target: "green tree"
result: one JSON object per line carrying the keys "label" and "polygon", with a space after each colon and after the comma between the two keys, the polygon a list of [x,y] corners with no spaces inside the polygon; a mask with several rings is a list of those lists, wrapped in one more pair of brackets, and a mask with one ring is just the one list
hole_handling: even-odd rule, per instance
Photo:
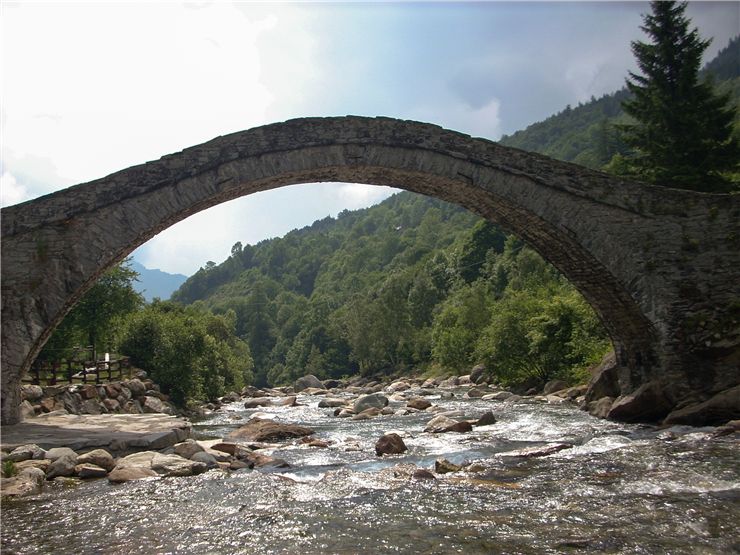
{"label": "green tree", "polygon": [[622,103],[625,111],[636,123],[621,125],[625,141],[635,150],[630,165],[639,178],[658,185],[706,191],[723,191],[734,187],[723,173],[737,170],[740,157],[740,147],[732,134],[735,109],[729,105],[729,95],[716,95],[710,82],[698,80],[702,56],[711,41],[700,39],[697,29],[689,30],[689,21],[684,14],[686,2],[652,1],[652,13],[644,16],[643,31],[649,35],[651,42],[634,41],[631,46],[642,74],[631,73],[626,85],[634,97]]}
{"label": "green tree", "polygon": [[55,330],[39,356],[43,360],[54,360],[70,356],[76,346],[93,346],[94,356],[100,351],[111,348],[114,341],[114,335],[119,319],[139,309],[143,304],[143,297],[133,288],[133,282],[138,278],[138,273],[129,267],[128,259],[104,273],[75,306]]}

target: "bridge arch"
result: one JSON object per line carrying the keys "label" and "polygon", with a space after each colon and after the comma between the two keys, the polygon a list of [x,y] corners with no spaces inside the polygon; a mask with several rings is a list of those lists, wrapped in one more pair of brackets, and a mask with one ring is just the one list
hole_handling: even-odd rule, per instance
{"label": "bridge arch", "polygon": [[[391,119],[351,117],[297,119],[231,134],[139,166],[2,210],[2,422],[16,422],[19,380],[59,322],[101,274],[160,231],[201,210],[252,193],[298,183],[334,181],[388,185],[432,196],[466,207],[521,237],[559,270],[580,290],[602,319],[614,343],[619,367],[619,391],[625,396],[647,383],[659,383],[667,411],[688,399],[701,399],[740,382],[737,367],[731,368],[738,344],[712,349],[719,334],[723,340],[732,334],[717,327],[740,294],[737,283],[739,198],[727,195],[708,195],[647,186],[422,123]],[[686,314],[704,318],[704,328],[685,329]]]}

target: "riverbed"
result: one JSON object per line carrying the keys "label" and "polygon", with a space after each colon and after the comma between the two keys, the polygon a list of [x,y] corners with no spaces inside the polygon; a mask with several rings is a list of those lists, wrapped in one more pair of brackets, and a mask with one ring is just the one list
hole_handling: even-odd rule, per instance
{"label": "riverbed", "polygon": [[[470,419],[492,410],[498,422],[466,433],[423,433],[431,414],[392,415],[361,421],[332,417],[333,409],[317,407],[322,396],[298,396],[300,406],[244,409],[242,403],[233,403],[193,424],[196,438],[221,438],[258,412],[282,422],[300,424],[316,430],[316,437],[330,443],[328,448],[309,447],[296,441],[263,452],[287,461],[291,467],[267,470],[211,471],[187,478],[157,478],[116,485],[100,480],[70,485],[50,481],[41,496],[2,503],[2,552],[10,554],[73,553],[273,554],[494,553],[740,553],[740,442],[736,434],[714,438],[714,428],[677,427],[666,429],[599,420],[569,404],[548,404],[528,399],[512,402],[463,398],[464,389],[453,389],[454,397],[426,396],[431,403]],[[373,448],[378,438],[388,431],[400,434],[409,450],[402,455],[377,457]],[[417,479],[412,476],[415,467],[433,471],[438,457],[459,465],[475,463],[471,470],[434,475],[436,479]],[[558,443],[574,446],[543,457],[522,457],[522,449]]]}

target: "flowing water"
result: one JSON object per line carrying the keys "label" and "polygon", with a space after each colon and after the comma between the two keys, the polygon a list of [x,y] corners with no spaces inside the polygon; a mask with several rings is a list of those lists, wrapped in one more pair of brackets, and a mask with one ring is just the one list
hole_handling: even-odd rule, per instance
{"label": "flowing water", "polygon": [[[195,477],[153,479],[116,485],[101,480],[70,486],[50,482],[41,496],[2,504],[2,553],[106,554],[110,553],[285,554],[484,553],[740,553],[740,441],[735,437],[712,438],[713,429],[681,428],[661,429],[597,420],[571,406],[463,399],[459,389],[454,399],[426,398],[469,419],[492,409],[499,422],[466,433],[429,434],[421,432],[431,415],[384,416],[361,422],[329,416],[334,409],[318,409],[319,397],[298,397],[305,406],[257,409],[281,421],[309,426],[332,445],[324,449],[292,443],[266,453],[287,460],[291,468],[275,470],[210,471]],[[222,437],[258,410],[245,410],[237,402],[195,424],[198,437]],[[478,462],[480,471],[437,475],[437,481],[411,478],[411,464],[431,470],[439,456],[457,464]],[[393,430],[401,435],[409,449],[404,455],[377,458],[373,448],[378,436]],[[516,450],[559,442],[570,442],[576,446],[542,458],[512,457]]]}

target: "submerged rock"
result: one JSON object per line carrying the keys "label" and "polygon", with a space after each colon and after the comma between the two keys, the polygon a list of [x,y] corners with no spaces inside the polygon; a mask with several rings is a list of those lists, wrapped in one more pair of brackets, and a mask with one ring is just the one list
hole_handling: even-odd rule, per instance
{"label": "submerged rock", "polygon": [[443,458],[439,458],[435,460],[435,472],[439,474],[449,473],[456,472],[462,470],[463,466],[455,464]]}
{"label": "submerged rock", "polygon": [[379,438],[375,445],[375,451],[377,456],[381,456],[391,454],[400,454],[404,452],[408,449],[403,440],[398,434],[394,433],[384,434],[381,438]]}
{"label": "submerged rock", "polygon": [[507,453],[506,456],[526,458],[544,457],[563,450],[573,448],[573,444],[567,443],[556,443],[538,447],[531,447]]}

